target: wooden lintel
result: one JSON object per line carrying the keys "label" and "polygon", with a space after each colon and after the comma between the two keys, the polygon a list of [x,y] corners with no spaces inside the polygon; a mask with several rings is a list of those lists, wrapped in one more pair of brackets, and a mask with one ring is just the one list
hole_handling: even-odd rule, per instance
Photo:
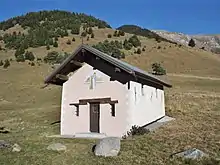
{"label": "wooden lintel", "polygon": [[118,100],[112,100],[114,101],[110,101],[109,104],[114,104],[118,103]]}
{"label": "wooden lintel", "polygon": [[111,100],[110,96],[109,98],[103,98],[89,99],[83,99],[79,100],[79,103],[72,103],[68,105],[75,105],[73,106],[78,107],[80,105],[87,105],[87,103],[92,103],[107,104],[117,104],[118,102],[118,100]]}
{"label": "wooden lintel", "polygon": [[76,106],[76,107],[80,105],[86,105],[88,103],[82,102],[80,103],[71,103],[68,105],[75,106]]}
{"label": "wooden lintel", "polygon": [[74,115],[79,116],[79,104],[78,103],[74,103],[72,104],[68,104],[70,105],[74,105],[76,108],[75,114],[76,112],[76,114]]}
{"label": "wooden lintel", "polygon": [[87,103],[92,103],[107,104],[117,104],[118,102],[118,100],[111,100],[111,98],[97,98],[93,99],[81,99],[80,98],[79,103],[70,103],[69,105],[73,106],[71,105],[78,107],[80,105],[87,105]]}
{"label": "wooden lintel", "polygon": [[111,98],[96,98],[94,99],[83,99],[79,100],[79,103],[82,104],[93,103],[108,104],[113,104],[118,103],[118,100],[116,100],[112,101]]}
{"label": "wooden lintel", "polygon": [[71,105],[72,107],[72,105],[76,107],[79,106],[79,103],[72,103],[68,105]]}
{"label": "wooden lintel", "polygon": [[92,99],[81,99],[80,98],[79,103],[84,102],[94,103],[97,102],[107,102],[111,101],[111,98],[96,98]]}

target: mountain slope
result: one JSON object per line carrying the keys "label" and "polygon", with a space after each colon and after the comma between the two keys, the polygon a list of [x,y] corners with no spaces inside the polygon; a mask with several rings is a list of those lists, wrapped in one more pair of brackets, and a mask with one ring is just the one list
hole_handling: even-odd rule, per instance
{"label": "mountain slope", "polygon": [[[159,43],[153,39],[147,39],[149,38],[139,36],[142,46],[141,47],[145,47],[145,51],[142,51],[140,55],[134,53],[137,48],[133,48],[130,50],[122,50],[125,54],[125,58],[124,60],[145,70],[151,71],[151,64],[157,62],[161,63],[163,67],[167,70],[167,73],[183,74],[188,74],[202,76],[212,76],[219,77],[220,69],[220,57],[216,56],[209,52],[202,50],[183,46],[179,47],[178,45],[168,43],[163,41]],[[43,59],[48,53],[54,51],[58,52],[62,54],[66,52],[71,53],[82,43],[80,35],[71,35],[61,38],[60,36],[58,39],[58,47],[50,47],[50,51],[44,46],[33,48],[29,48],[26,50],[33,52],[35,56]],[[93,32],[96,38],[90,38],[88,41],[84,39],[84,44],[94,45],[105,40],[112,41],[120,41],[122,42],[132,36],[132,34],[125,34],[125,36],[108,38],[107,37],[108,34],[113,34],[115,30],[106,28],[104,29],[94,29]],[[7,51],[0,51],[0,60],[15,58],[14,56],[15,50],[8,49]],[[66,44],[68,40],[70,40],[74,37],[76,41],[71,43],[70,45]],[[17,61],[12,61],[11,65],[15,65]],[[17,65],[23,65],[21,62]]]}
{"label": "mountain slope", "polygon": [[57,10],[53,10],[49,11],[30,12],[24,15],[15,17],[7,20],[0,23],[0,30],[6,30],[12,27],[17,24],[21,25],[23,28],[28,27],[35,28],[38,26],[44,26],[44,27],[53,25],[61,28],[64,27],[69,27],[69,29],[71,29],[73,24],[77,25],[75,24],[87,23],[87,25],[92,27],[94,26],[98,26],[101,28],[106,27],[110,28],[110,25],[109,25],[104,21],[98,19],[90,15],[87,15],[83,13],[78,13],[65,11]]}
{"label": "mountain slope", "polygon": [[134,25],[124,25],[122,26],[121,26],[118,28],[117,29],[125,32],[128,33],[134,34],[142,36],[149,38],[153,38],[158,41],[163,41],[171,43],[176,43],[174,42],[169,40],[165,38],[164,38],[157,34],[152,31],[148,30],[149,29],[144,29],[138,26]]}
{"label": "mountain slope", "polygon": [[[210,156],[206,159],[192,160],[190,164],[198,164],[204,165],[211,164],[219,164],[215,158],[219,158],[219,135],[220,115],[219,111],[220,107],[220,83],[219,79],[220,75],[220,58],[212,53],[200,49],[183,46],[163,41],[159,42],[152,38],[137,35],[142,46],[133,47],[129,50],[119,49],[125,53],[124,60],[145,70],[151,70],[151,63],[158,62],[167,70],[168,76],[166,76],[174,87],[165,90],[166,115],[173,117],[176,119],[153,132],[145,135],[135,136],[131,139],[123,140],[121,147],[120,154],[114,158],[101,158],[93,155],[92,148],[95,144],[97,140],[59,138],[60,129],[61,87],[50,85],[43,89],[44,80],[53,70],[53,66],[41,60],[49,53],[55,51],[60,54],[71,53],[82,43],[81,31],[79,34],[73,34],[68,30],[68,35],[59,35],[53,38],[53,42],[57,41],[57,47],[50,45],[50,47],[37,45],[34,47],[29,47],[24,51],[32,51],[37,60],[32,61],[18,62],[15,59],[15,48],[5,47],[5,41],[0,41],[0,45],[4,49],[0,49],[0,60],[11,59],[10,66],[6,69],[0,66],[0,127],[5,127],[11,131],[7,134],[1,134],[1,139],[12,144],[16,143],[23,149],[18,153],[12,153],[11,149],[1,149],[0,160],[0,164],[11,165],[17,164],[21,165],[26,164],[36,165],[43,164],[113,164],[151,164],[164,165],[189,164],[188,161],[174,157],[170,158],[171,154],[193,146],[197,147]],[[118,37],[114,36],[115,30],[110,28],[102,28],[92,27],[93,39],[89,33],[84,38],[83,43],[91,45],[97,44],[100,42],[117,43],[124,43],[125,39],[128,41],[133,34],[125,33],[125,35]],[[18,24],[3,31],[2,29],[2,34],[24,33],[25,37],[29,35],[29,25],[25,28]],[[47,146],[54,143],[61,143],[67,147],[66,152],[51,152],[47,150]],[[140,54],[135,53],[139,47],[142,50]],[[41,37],[32,36],[37,42]],[[33,62],[36,65],[28,65]],[[40,28],[45,28],[41,24]],[[156,95],[152,97],[156,100]],[[146,96],[150,96],[149,92]]]}
{"label": "mountain slope", "polygon": [[[76,34],[81,34],[81,28],[83,25],[83,29],[87,30],[88,27],[92,27],[105,28],[105,27],[112,28],[106,22],[98,19],[92,16],[87,15],[82,13],[73,13],[64,11],[55,10],[51,11],[32,12],[25,14],[27,15],[15,17],[0,23],[0,40],[3,40],[6,48],[20,49],[26,49],[29,47],[37,47],[42,46],[53,45],[56,37],[61,37],[68,36],[69,33]],[[16,25],[20,30],[14,31],[10,30]],[[12,33],[8,33],[9,30]]]}
{"label": "mountain slope", "polygon": [[158,30],[154,30],[152,31],[165,38],[169,40],[170,40],[186,45],[188,45],[190,39],[193,38],[196,43],[196,47],[200,48],[204,47],[206,50],[211,51],[215,53],[220,53],[220,35],[189,35],[181,33],[171,32]]}
{"label": "mountain slope", "polygon": [[127,33],[129,33],[147,37],[148,38],[153,38],[157,41],[164,41],[170,43],[178,43],[187,46],[190,40],[190,39],[194,39],[197,48],[201,48],[212,52],[215,53],[220,53],[220,35],[189,35],[181,33],[175,32],[170,32],[162,30],[150,30],[134,25],[124,25],[120,27],[119,26],[118,30],[121,30]]}
{"label": "mountain slope", "polygon": [[[61,54],[68,53],[72,53],[76,47],[80,45],[82,42],[81,36],[83,31],[87,31],[86,37],[84,37],[83,41],[86,44],[93,45],[106,40],[110,42],[117,41],[121,45],[132,36],[131,32],[137,34],[139,39],[141,42],[141,46],[133,47],[129,50],[126,50],[123,46],[119,49],[126,55],[124,60],[150,72],[152,63],[159,62],[164,66],[168,73],[183,74],[189,74],[201,76],[214,76],[219,77],[220,69],[219,65],[220,59],[209,52],[199,49],[186,46],[182,46],[169,41],[169,40],[164,39],[155,33],[137,26],[123,26],[118,29],[128,31],[130,32],[118,37],[113,35],[116,30],[109,28],[110,26],[105,21],[101,21],[91,16],[87,16],[84,14],[79,14],[61,11],[46,11],[31,13],[24,16],[12,18],[1,23],[2,27],[8,27],[8,23],[17,20],[16,25],[7,29],[1,30],[4,34],[3,39],[0,44],[4,49],[0,50],[0,60],[11,59],[9,58],[15,59],[15,47],[18,51],[22,47],[26,51],[30,51],[38,58],[43,58],[50,52],[55,51]],[[79,32],[73,34],[69,28],[75,27],[80,25]],[[135,53],[139,47],[142,50],[140,55]],[[35,19],[35,25],[28,26],[29,22],[34,22]],[[94,38],[88,32],[91,27]],[[97,26],[102,22],[103,28]],[[65,24],[66,20],[73,21]],[[113,37],[108,37],[109,33]],[[57,43],[57,47],[52,44]],[[85,24],[85,22],[90,22],[89,24]],[[61,21],[60,18],[64,18]],[[18,24],[19,21],[22,24]]]}

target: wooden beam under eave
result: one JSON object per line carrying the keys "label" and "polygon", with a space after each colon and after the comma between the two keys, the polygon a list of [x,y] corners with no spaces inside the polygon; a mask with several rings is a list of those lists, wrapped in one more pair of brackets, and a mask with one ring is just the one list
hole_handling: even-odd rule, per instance
{"label": "wooden beam under eave", "polygon": [[80,67],[83,65],[82,63],[77,61],[71,60],[70,63]]}
{"label": "wooden beam under eave", "polygon": [[65,75],[59,74],[58,75],[57,73],[56,78],[61,80],[64,81],[68,81],[69,77]]}
{"label": "wooden beam under eave", "polygon": [[62,86],[62,85],[65,81],[58,78],[57,79],[53,79],[49,82],[51,83],[49,84],[60,85]]}
{"label": "wooden beam under eave", "polygon": [[120,69],[116,67],[115,70],[115,72],[121,72],[121,70]]}

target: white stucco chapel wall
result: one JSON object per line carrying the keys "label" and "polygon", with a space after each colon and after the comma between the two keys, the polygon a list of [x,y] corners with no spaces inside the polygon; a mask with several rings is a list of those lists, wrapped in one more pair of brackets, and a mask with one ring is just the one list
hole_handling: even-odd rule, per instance
{"label": "white stucco chapel wall", "polygon": [[140,84],[136,82],[131,81],[130,83],[129,98],[129,110],[131,111],[132,117],[132,125],[144,126],[145,125],[150,123],[164,116],[165,116],[164,96],[164,91],[150,86]]}
{"label": "white stucco chapel wall", "polygon": [[127,119],[128,113],[127,109],[128,109],[127,99],[128,91],[126,86],[116,81],[111,81],[109,76],[95,69],[97,79],[100,80],[94,85],[94,89],[90,89],[90,83],[86,82],[88,77],[94,73],[93,67],[87,64],[86,64],[77,71],[70,77],[68,81],[63,84],[62,96],[61,117],[61,135],[73,135],[77,133],[86,133],[90,131],[90,110],[89,104],[85,105],[79,105],[79,116],[75,116],[76,106],[71,106],[68,104],[74,103],[78,103],[80,99],[87,99],[102,98],[111,97],[111,100],[118,100],[118,103],[115,104],[115,118],[111,114],[111,106],[108,104],[100,104],[100,133],[104,133],[110,136],[120,136],[125,133],[128,129],[128,122],[131,121]]}
{"label": "white stucco chapel wall", "polygon": [[[111,100],[118,100],[118,102],[115,106],[115,118],[111,114],[111,106],[108,104],[100,104],[100,133],[104,133],[108,136],[116,136],[120,137],[124,135],[130,129],[132,125],[137,125],[142,126],[154,121],[164,116],[165,116],[164,95],[164,91],[150,86],[144,85],[143,89],[141,84],[131,81],[130,84],[130,89],[128,89],[128,83],[124,85],[117,81],[110,81],[110,77],[98,70],[94,71],[92,66],[85,64],[70,77],[68,81],[63,84],[62,94],[61,117],[61,135],[73,135],[77,133],[86,133],[90,132],[90,105],[79,105],[79,116],[76,116],[76,106],[71,106],[68,104],[74,103],[78,103],[80,99],[87,99],[102,98],[111,97]],[[96,83],[88,78],[96,72]],[[92,83],[94,88],[95,89],[90,89]]]}

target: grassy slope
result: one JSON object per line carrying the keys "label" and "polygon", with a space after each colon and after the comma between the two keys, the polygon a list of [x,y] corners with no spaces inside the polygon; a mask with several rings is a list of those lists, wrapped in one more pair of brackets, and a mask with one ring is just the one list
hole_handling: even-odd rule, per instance
{"label": "grassy slope", "polygon": [[[42,64],[39,66],[31,67],[27,63],[19,64],[13,61],[11,65],[7,70],[0,68],[0,74],[1,78],[0,83],[0,126],[5,126],[12,129],[12,133],[5,135],[0,135],[2,139],[8,140],[13,143],[17,143],[22,147],[23,151],[19,153],[15,153],[1,150],[0,159],[0,164],[58,164],[161,164],[186,164],[188,163],[175,158],[173,159],[169,158],[169,155],[180,150],[195,147],[205,151],[213,157],[220,157],[219,150],[220,128],[219,130],[220,119],[220,80],[201,79],[172,76],[168,77],[174,87],[171,89],[166,90],[166,110],[168,115],[176,118],[176,120],[159,129],[154,133],[139,137],[135,137],[136,141],[123,141],[120,155],[115,158],[97,158],[92,155],[91,148],[95,141],[91,140],[65,139],[47,138],[46,135],[59,134],[59,125],[50,125],[50,123],[59,120],[60,110],[61,87],[52,86],[42,89],[44,77],[52,71],[51,67],[46,64]],[[212,54],[198,50],[166,46],[166,50],[153,48],[157,43],[152,40],[147,40],[143,38],[142,43],[147,47],[146,52],[140,55],[130,55],[125,60],[138,66],[144,69],[149,69],[152,62],[159,61],[163,61],[169,73],[187,73],[198,76],[211,76],[220,77],[219,72],[219,59]],[[68,148],[66,152],[59,153],[46,151],[46,147],[52,142],[60,142],[65,144]],[[80,43],[79,39],[73,44],[69,46],[65,44],[66,38],[59,39],[60,44],[59,51],[72,52]],[[111,30],[100,30],[95,32],[95,39],[91,39],[88,43],[96,43],[104,38]],[[32,49],[37,56],[44,56],[47,51],[45,48]],[[1,51],[0,58],[4,59],[7,55]],[[168,43],[159,43],[163,47]],[[14,56],[9,51],[7,56]],[[189,67],[192,71],[187,71]]]}
{"label": "grassy slope", "polygon": [[[164,67],[166,68],[168,73],[180,73],[196,75],[203,76],[211,76],[220,77],[220,68],[219,66],[220,58],[214,54],[198,49],[194,49],[187,47],[182,46],[181,48],[172,44],[164,42],[158,43],[153,39],[147,39],[144,37],[140,37],[143,46],[146,46],[146,51],[140,55],[134,54],[134,50],[130,51],[124,51],[128,55],[125,60],[126,61],[132,64],[137,65],[141,68],[145,70],[150,70],[152,62],[161,62]],[[70,36],[58,39],[59,47],[57,48],[52,47],[49,51],[45,47],[35,48],[28,49],[33,52],[36,56],[40,57],[44,57],[48,52],[53,50],[60,52],[68,52],[70,53],[74,51],[76,47],[80,45],[82,42],[79,36],[70,35]],[[114,31],[111,29],[97,29],[99,30],[94,30],[95,38],[88,41],[84,38],[84,43],[95,44],[107,38],[107,34],[113,34]],[[10,58],[14,58],[14,51],[10,50],[6,52],[0,50],[0,59]],[[130,34],[126,34],[126,36],[118,38],[117,36],[107,40],[123,40],[131,36]],[[68,39],[72,40],[73,36],[76,38],[76,42],[72,42],[72,45],[67,45],[66,42]],[[162,48],[158,49],[158,47],[159,46]]]}

